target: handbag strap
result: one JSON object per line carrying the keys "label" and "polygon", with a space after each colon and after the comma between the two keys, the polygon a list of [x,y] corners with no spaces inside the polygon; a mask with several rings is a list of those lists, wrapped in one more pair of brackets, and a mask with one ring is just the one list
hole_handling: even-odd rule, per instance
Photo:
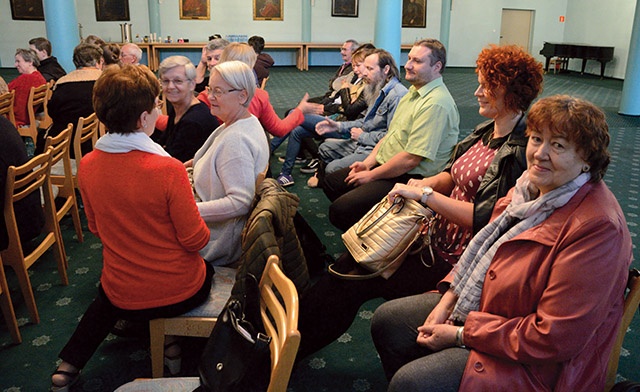
{"label": "handbag strap", "polygon": [[370,274],[362,275],[356,275],[344,274],[337,271],[333,268],[334,263],[328,266],[328,271],[332,274],[341,278],[348,280],[365,280],[374,278],[379,276],[383,274],[386,270],[390,268],[397,263],[403,261],[407,254],[410,250],[415,241],[422,236],[422,231],[417,231],[413,239],[407,246],[397,257],[382,268],[377,271]]}
{"label": "handbag strap", "polygon": [[363,230],[362,226],[370,220],[372,216],[380,210],[386,203],[386,199],[383,198],[378,204],[376,208],[371,210],[361,221],[361,222],[356,229],[356,236],[360,237],[372,228],[384,218],[387,214],[391,212],[394,207],[400,206],[396,213],[402,210],[404,206],[404,199],[400,196],[396,196],[391,206],[374,221],[366,226]]}

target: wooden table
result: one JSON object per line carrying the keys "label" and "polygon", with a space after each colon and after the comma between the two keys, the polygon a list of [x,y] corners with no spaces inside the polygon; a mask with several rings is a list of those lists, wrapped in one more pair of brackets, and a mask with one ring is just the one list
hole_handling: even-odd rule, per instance
{"label": "wooden table", "polygon": [[[314,43],[292,42],[269,42],[264,45],[266,50],[271,49],[296,50],[296,67],[300,70],[309,70],[309,54],[310,50],[319,49],[336,49],[338,52],[344,43]],[[186,43],[137,43],[137,45],[147,52],[149,67],[154,72],[158,70],[161,57],[159,53],[163,50],[175,50],[186,49],[190,51],[196,50],[200,50],[208,43],[204,42],[188,42]],[[413,44],[401,44],[401,50],[410,50]]]}
{"label": "wooden table", "polygon": [[[153,63],[150,62],[150,67],[153,71],[157,71],[160,63],[160,51],[170,49],[187,49],[192,50],[197,49],[201,49],[208,43],[204,42],[190,42],[186,43],[158,43],[148,44],[152,47],[150,57],[153,58]],[[299,70],[303,70],[304,68],[305,61],[303,57],[304,53],[304,48],[303,43],[295,42],[270,42],[265,44],[265,49],[292,49],[296,50],[296,65]]]}

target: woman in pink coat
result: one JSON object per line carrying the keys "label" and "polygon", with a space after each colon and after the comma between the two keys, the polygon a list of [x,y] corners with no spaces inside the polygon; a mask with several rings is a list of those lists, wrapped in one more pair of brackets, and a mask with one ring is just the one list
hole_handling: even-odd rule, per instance
{"label": "woman in pink coat", "polygon": [[[527,121],[527,169],[505,198],[496,203],[492,221],[475,236],[450,275],[439,287],[442,294],[430,293],[394,300],[382,305],[375,313],[372,324],[372,334],[390,384],[389,391],[600,391],[604,389],[606,368],[622,315],[624,290],[632,253],[632,245],[623,212],[602,179],[610,160],[608,127],[603,112],[591,103],[567,96],[554,96],[542,99],[532,106]],[[398,185],[389,193],[419,200],[422,191],[406,185]]]}

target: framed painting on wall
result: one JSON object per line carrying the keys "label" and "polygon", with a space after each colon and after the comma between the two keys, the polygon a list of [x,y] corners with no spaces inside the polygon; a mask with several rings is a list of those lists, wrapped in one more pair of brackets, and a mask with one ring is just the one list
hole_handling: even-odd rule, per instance
{"label": "framed painting on wall", "polygon": [[253,20],[283,20],[283,4],[284,0],[253,0]]}
{"label": "framed painting on wall", "polygon": [[210,20],[210,4],[209,0],[179,0],[179,14],[180,19],[193,20]]}
{"label": "framed painting on wall", "polygon": [[128,21],[130,20],[128,0],[94,0],[95,4],[96,18],[97,21]]}
{"label": "framed painting on wall", "polygon": [[358,0],[332,0],[332,10],[331,17],[358,17]]}
{"label": "framed painting on wall", "polygon": [[10,0],[11,10],[13,20],[44,20],[43,0]]}
{"label": "framed painting on wall", "polygon": [[426,0],[403,0],[402,17],[402,27],[417,28],[426,28]]}

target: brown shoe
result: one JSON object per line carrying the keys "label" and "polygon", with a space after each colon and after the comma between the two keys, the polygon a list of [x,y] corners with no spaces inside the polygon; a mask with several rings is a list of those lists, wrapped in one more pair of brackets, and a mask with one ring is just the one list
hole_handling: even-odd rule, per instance
{"label": "brown shoe", "polygon": [[319,181],[316,172],[316,174],[308,179],[307,184],[310,188],[314,188],[318,187],[318,183]]}

